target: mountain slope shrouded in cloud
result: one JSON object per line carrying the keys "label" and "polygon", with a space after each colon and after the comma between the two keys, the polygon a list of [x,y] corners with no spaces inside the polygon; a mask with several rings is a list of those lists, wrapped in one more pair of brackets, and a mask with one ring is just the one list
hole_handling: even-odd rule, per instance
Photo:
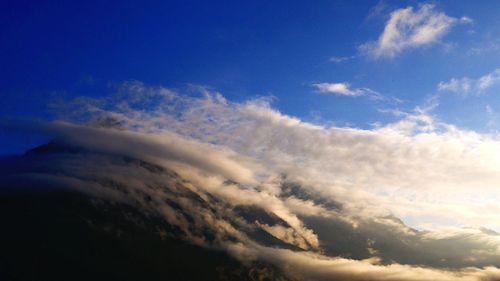
{"label": "mountain slope shrouded in cloud", "polygon": [[[459,222],[475,220],[487,222],[494,216],[489,212],[480,213],[477,204],[463,201],[470,185],[482,188],[486,196],[497,181],[496,168],[488,166],[496,159],[491,154],[499,145],[495,139],[465,131],[436,121],[422,112],[407,116],[399,122],[370,130],[318,126],[284,115],[271,108],[265,98],[239,104],[228,102],[219,94],[202,89],[202,97],[186,96],[161,87],[147,87],[137,81],[124,84],[121,95],[104,100],[78,99],[68,109],[74,115],[63,121],[6,126],[48,134],[54,140],[20,155],[0,160],[2,215],[6,223],[1,242],[10,255],[2,255],[0,273],[14,280],[27,280],[38,274],[56,279],[81,270],[98,274],[105,280],[137,277],[185,280],[266,280],[498,280],[500,273],[500,236],[495,231],[480,227],[467,227],[439,222],[460,213]],[[406,225],[399,216],[423,220],[433,211],[433,229],[416,229]],[[450,195],[452,190],[455,197],[429,198],[429,194]],[[496,224],[481,224],[497,230]],[[393,198],[395,188],[402,196]]]}
{"label": "mountain slope shrouded in cloud", "polygon": [[176,231],[159,217],[147,215],[129,206],[71,192],[58,190],[47,192],[26,192],[1,194],[1,217],[5,227],[0,234],[2,251],[0,262],[0,280],[185,280],[258,280],[264,278],[271,280],[289,280],[275,266],[258,263],[244,266],[221,250],[209,250],[186,242],[175,236]]}

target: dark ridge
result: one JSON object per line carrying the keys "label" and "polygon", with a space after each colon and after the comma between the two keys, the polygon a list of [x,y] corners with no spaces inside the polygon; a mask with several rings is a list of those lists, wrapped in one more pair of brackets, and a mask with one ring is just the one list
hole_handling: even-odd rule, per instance
{"label": "dark ridge", "polygon": [[281,196],[284,198],[293,196],[300,199],[305,200],[312,200],[315,204],[320,205],[328,209],[338,211],[342,211],[342,204],[339,202],[333,200],[326,197],[323,197],[319,194],[308,189],[303,187],[300,184],[288,181],[285,181],[282,185],[282,191]]}
{"label": "dark ridge", "polygon": [[[53,153],[67,153],[71,154],[80,153],[88,153],[93,152],[85,148],[65,143],[64,141],[58,140],[53,140],[49,142],[36,147],[29,150],[24,153],[25,156],[37,155]],[[119,156],[126,164],[130,164],[138,166],[147,170],[153,173],[162,173],[167,172],[167,170],[161,166],[139,159],[131,157],[125,156]],[[176,176],[176,174],[170,171],[168,171]],[[101,152],[98,154],[106,154]]]}
{"label": "dark ridge", "polygon": [[0,280],[86,280],[195,280],[289,280],[273,266],[261,263],[244,266],[223,252],[195,246],[175,237],[175,232],[163,219],[147,216],[128,206],[96,199],[77,193],[59,191],[42,193],[0,193],[0,219],[2,223],[0,234]]}
{"label": "dark ridge", "polygon": [[288,223],[287,223],[277,216],[273,214],[271,214],[260,208],[255,206],[238,206],[233,209],[235,213],[240,216],[244,219],[249,223],[253,223],[257,221],[260,223],[266,224],[272,226],[277,224],[285,226],[288,226]]}
{"label": "dark ridge", "polygon": [[75,153],[82,152],[85,150],[84,149],[64,143],[64,142],[56,140],[53,140],[49,142],[36,147],[26,151],[24,155],[33,155],[49,153]]}

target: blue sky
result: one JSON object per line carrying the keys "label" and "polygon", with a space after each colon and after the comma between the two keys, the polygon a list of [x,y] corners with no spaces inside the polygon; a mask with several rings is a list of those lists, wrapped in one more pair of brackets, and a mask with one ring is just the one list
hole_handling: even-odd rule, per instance
{"label": "blue sky", "polygon": [[[53,118],[48,104],[61,98],[70,99],[79,96],[100,96],[112,94],[122,81],[138,80],[148,85],[161,85],[176,89],[184,89],[191,85],[204,85],[220,92],[231,101],[241,101],[258,96],[272,96],[274,108],[285,114],[315,123],[366,128],[396,120],[395,111],[410,112],[416,108],[435,104],[430,113],[441,120],[465,128],[483,132],[496,132],[500,118],[500,101],[496,96],[495,71],[500,64],[500,18],[497,14],[499,3],[494,1],[441,1],[437,2],[399,1],[316,1],[308,3],[301,1],[149,1],[145,3],[122,1],[87,1],[80,3],[41,1],[13,1],[1,3],[0,48],[0,117],[5,118],[32,118],[45,120]],[[17,153],[44,139],[2,132],[0,154]],[[391,20],[407,11],[395,25],[402,37],[383,48],[378,44]],[[479,80],[489,75],[493,82],[486,87],[479,87]],[[411,38],[421,28],[424,38]]]}

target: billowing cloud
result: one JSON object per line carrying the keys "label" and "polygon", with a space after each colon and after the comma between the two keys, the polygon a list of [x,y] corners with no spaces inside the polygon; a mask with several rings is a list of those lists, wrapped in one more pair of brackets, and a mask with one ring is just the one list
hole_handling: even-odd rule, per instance
{"label": "billowing cloud", "polygon": [[420,47],[432,44],[440,39],[449,31],[451,27],[457,23],[472,23],[471,19],[467,17],[463,17],[459,19],[446,15],[445,13],[436,11],[434,5],[430,4],[423,4],[417,9],[410,7],[399,9],[392,12],[389,19],[386,24],[383,32],[380,36],[377,41],[364,44],[360,47],[362,51],[376,58],[385,57],[393,57],[408,49]]}
{"label": "billowing cloud", "polygon": [[[119,201],[139,208],[148,214],[160,216],[178,229],[184,239],[201,246],[225,250],[242,262],[261,261],[273,264],[294,277],[309,280],[495,280],[499,279],[500,237],[495,231],[473,226],[481,225],[496,230],[500,229],[497,187],[500,182],[500,142],[497,138],[463,130],[438,121],[421,111],[407,114],[398,122],[370,129],[327,127],[311,124],[273,109],[266,98],[237,103],[226,100],[221,94],[200,88],[201,97],[186,96],[161,87],[148,87],[139,82],[124,83],[119,95],[105,99],[79,99],[70,104],[66,120],[35,127],[54,137],[54,142],[17,159],[0,162],[0,184],[44,185],[73,189],[109,200]],[[409,227],[400,218],[410,221],[421,230]]]}
{"label": "billowing cloud", "polygon": [[500,82],[500,69],[497,69],[476,79],[468,78],[470,77],[457,78],[453,78],[446,82],[442,81],[437,86],[438,90],[444,92],[452,92],[466,95],[469,94],[479,94],[489,89],[494,86]]}
{"label": "billowing cloud", "polygon": [[375,91],[368,88],[351,88],[350,84],[346,83],[318,83],[313,85],[317,90],[318,92],[323,93],[329,93],[337,95],[353,97],[361,96],[365,96],[369,97],[373,99],[383,99],[382,95]]}
{"label": "billowing cloud", "polygon": [[[160,99],[147,108],[126,103],[129,98],[109,99],[106,104],[101,101],[83,100],[77,101],[78,107],[92,113],[89,122],[95,126],[112,123],[147,135],[168,135],[174,133],[209,147],[214,146],[230,156],[227,160],[200,167],[205,170],[218,170],[220,175],[249,183],[263,180],[270,171],[290,177],[311,186],[326,196],[334,195],[337,200],[344,198],[344,207],[348,207],[357,212],[361,205],[366,212],[370,205],[380,204],[383,208],[375,208],[379,213],[389,209],[399,216],[421,218],[438,216],[448,218],[456,224],[469,224],[486,223],[488,227],[500,229],[497,221],[495,202],[498,197],[494,191],[500,181],[499,142],[495,137],[464,130],[435,120],[423,111],[405,115],[398,122],[367,130],[352,128],[324,127],[305,122],[272,109],[267,99],[252,100],[241,103],[231,103],[218,93],[210,93],[203,89],[203,98],[188,97],[178,94]],[[142,91],[165,92],[163,88],[150,88],[136,82],[127,87],[132,91],[142,87]],[[202,164],[203,152],[201,156],[181,157],[190,165],[199,160]],[[164,158],[160,149],[158,153],[151,149],[151,154]],[[366,205],[366,201],[378,202]],[[481,189],[481,193],[477,195],[477,188]],[[195,151],[190,148],[185,151]]]}

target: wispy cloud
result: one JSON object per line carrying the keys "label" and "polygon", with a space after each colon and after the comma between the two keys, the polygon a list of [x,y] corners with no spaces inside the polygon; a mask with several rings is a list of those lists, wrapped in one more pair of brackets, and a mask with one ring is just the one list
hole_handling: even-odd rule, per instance
{"label": "wispy cloud", "polygon": [[386,57],[393,57],[408,49],[429,45],[437,41],[445,35],[450,29],[454,25],[458,23],[472,23],[471,19],[467,17],[457,18],[451,17],[442,12],[435,11],[435,5],[429,4],[425,4],[416,9],[409,7],[396,10],[391,13],[383,32],[375,42],[369,42],[360,46],[361,51],[375,58]]}
{"label": "wispy cloud", "polygon": [[442,81],[437,85],[438,91],[445,92],[450,92],[462,94],[466,95],[469,94],[479,94],[487,90],[500,82],[500,69],[497,69],[476,79],[474,79],[467,77],[457,78],[453,78],[446,82]]}
{"label": "wispy cloud", "polygon": [[491,53],[497,53],[500,49],[500,42],[496,41],[480,44],[474,47],[471,47],[466,53],[467,55],[474,56],[478,56]]}
{"label": "wispy cloud", "polygon": [[352,88],[349,83],[317,83],[312,85],[318,92],[323,93],[328,93],[342,96],[355,97],[362,96],[366,96],[372,99],[378,100],[383,99],[383,96],[379,93],[375,91],[368,88]]}
{"label": "wispy cloud", "polygon": [[466,24],[470,24],[474,23],[473,19],[469,18],[471,17],[466,16],[462,16],[459,21],[460,21],[460,23]]}
{"label": "wispy cloud", "polygon": [[356,58],[356,56],[334,56],[330,58],[329,61],[335,63],[339,63],[351,60]]}

